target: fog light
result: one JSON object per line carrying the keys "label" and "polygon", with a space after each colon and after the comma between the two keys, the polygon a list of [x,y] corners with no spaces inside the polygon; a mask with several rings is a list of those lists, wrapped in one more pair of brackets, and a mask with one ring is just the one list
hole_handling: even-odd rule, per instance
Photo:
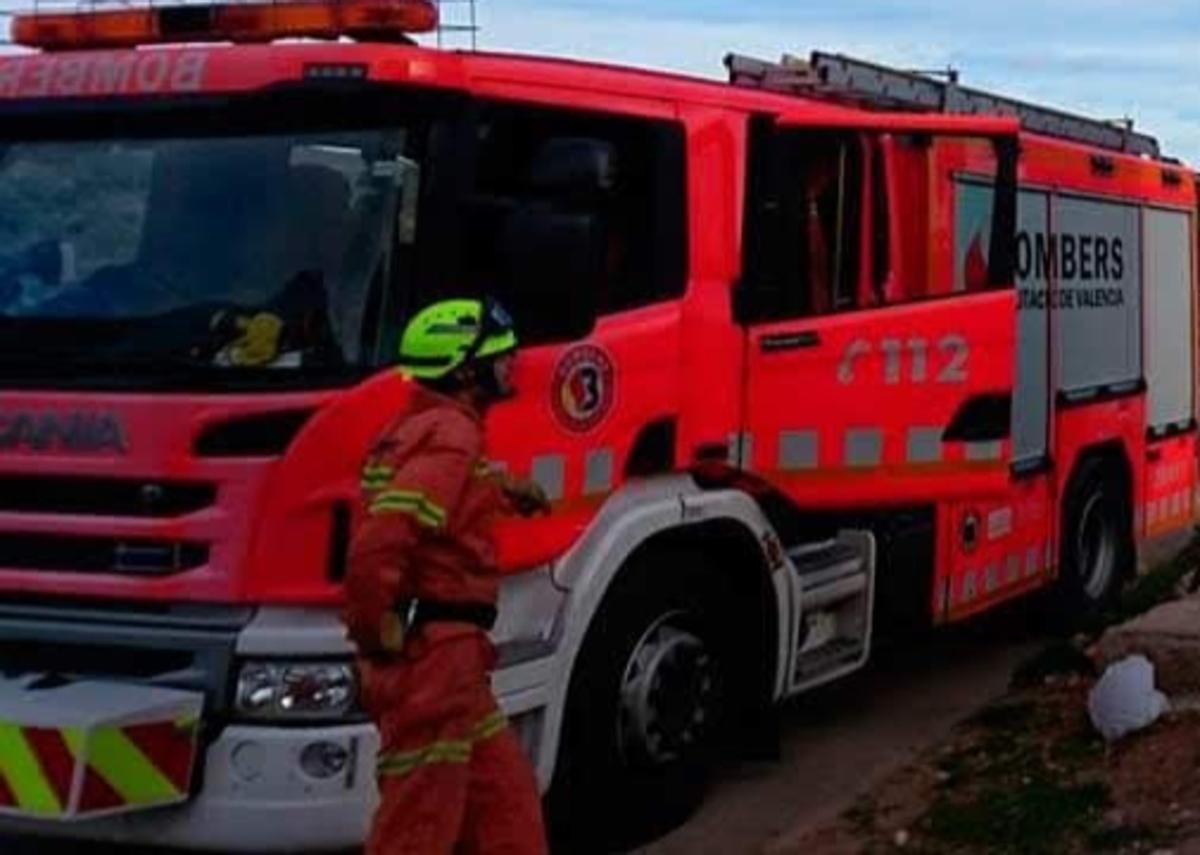
{"label": "fog light", "polygon": [[255,781],[262,775],[265,764],[266,751],[263,745],[254,741],[245,741],[237,744],[231,754],[231,764],[238,777],[247,782]]}
{"label": "fog light", "polygon": [[346,768],[349,758],[349,752],[341,745],[326,740],[308,744],[301,753],[300,764],[304,772],[312,778],[325,779],[338,775]]}

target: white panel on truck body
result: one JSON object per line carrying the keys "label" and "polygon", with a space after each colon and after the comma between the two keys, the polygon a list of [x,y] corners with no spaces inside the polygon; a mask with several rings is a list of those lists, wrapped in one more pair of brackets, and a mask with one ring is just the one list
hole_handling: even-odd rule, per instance
{"label": "white panel on truck body", "polygon": [[1192,269],[1192,218],[1184,212],[1148,209],[1144,212],[1144,288],[1146,307],[1146,376],[1148,384],[1148,426],[1157,429],[1186,426],[1191,422],[1193,410],[1193,364],[1190,356],[1193,331]]}
{"label": "white panel on truck body", "polygon": [[1058,389],[1069,394],[1135,382],[1141,380],[1140,246],[1139,209],[1135,206],[1096,199],[1068,196],[1055,196],[1051,220],[1052,234],[1035,235],[1034,266],[1049,274],[1053,283],[1049,299],[1056,310],[1057,369]]}
{"label": "white panel on truck body", "polygon": [[1017,348],[1017,371],[1012,410],[1013,463],[1037,460],[1044,457],[1047,451],[1050,398],[1049,379],[1049,342],[1047,296],[1049,285],[1048,273],[1044,265],[1037,265],[1035,254],[1037,235],[1045,235],[1048,227],[1049,195],[1043,191],[1022,190],[1018,197],[1017,271],[1018,287]]}

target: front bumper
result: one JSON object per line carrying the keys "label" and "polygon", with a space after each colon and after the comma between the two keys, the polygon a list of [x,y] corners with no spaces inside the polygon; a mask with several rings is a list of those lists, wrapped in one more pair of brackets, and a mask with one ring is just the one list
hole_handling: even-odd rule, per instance
{"label": "front bumper", "polygon": [[[361,845],[377,799],[373,767],[379,741],[375,730],[369,723],[334,727],[279,728],[239,725],[229,727],[206,749],[201,789],[184,805],[132,813],[105,819],[71,822],[0,818],[0,833],[82,839],[114,843],[155,845],[224,852],[265,852],[333,850]],[[301,768],[300,756],[306,745],[323,740],[339,744],[351,754],[341,774],[318,781]]]}

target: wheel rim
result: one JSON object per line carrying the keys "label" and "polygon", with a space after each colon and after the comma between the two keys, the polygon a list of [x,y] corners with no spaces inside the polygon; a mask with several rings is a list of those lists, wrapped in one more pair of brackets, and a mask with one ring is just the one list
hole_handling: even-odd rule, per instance
{"label": "wheel rim", "polygon": [[654,621],[634,647],[623,673],[617,722],[617,744],[625,760],[661,765],[673,762],[701,745],[714,722],[717,699],[717,668],[713,657],[701,637],[687,628],[686,612],[670,612]]}
{"label": "wheel rim", "polygon": [[1110,516],[1106,512],[1103,492],[1095,492],[1088,499],[1082,510],[1077,531],[1076,552],[1080,570],[1080,576],[1085,593],[1091,600],[1099,600],[1104,596],[1116,571],[1117,537]]}

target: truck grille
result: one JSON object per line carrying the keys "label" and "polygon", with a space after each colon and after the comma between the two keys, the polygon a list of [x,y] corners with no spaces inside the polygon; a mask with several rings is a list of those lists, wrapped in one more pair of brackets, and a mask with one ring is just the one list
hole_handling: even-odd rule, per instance
{"label": "truck grille", "polygon": [[60,643],[35,645],[25,641],[7,640],[0,638],[0,665],[17,673],[38,673],[52,675],[69,675],[75,678],[110,678],[116,676],[129,679],[146,680],[166,674],[178,673],[192,667],[194,658],[191,652],[186,650],[140,649],[133,651],[128,647],[91,642],[85,645]]}
{"label": "truck grille", "polygon": [[208,562],[209,548],[205,544],[177,541],[29,534],[0,533],[0,566],[21,569],[53,571],[130,574],[134,575],[165,576],[197,568]]}
{"label": "truck grille", "polygon": [[65,514],[165,518],[180,516],[202,510],[216,504],[217,488],[211,484],[133,479],[66,476],[35,476],[1,475],[0,480],[0,512]]}

